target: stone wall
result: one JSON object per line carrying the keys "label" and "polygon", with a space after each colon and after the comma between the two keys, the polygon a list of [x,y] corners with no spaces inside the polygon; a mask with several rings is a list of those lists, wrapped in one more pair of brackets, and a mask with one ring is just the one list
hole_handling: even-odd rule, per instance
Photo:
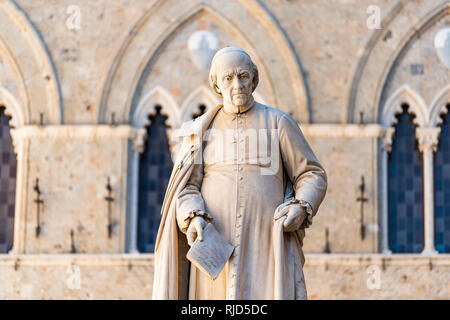
{"label": "stone wall", "polygon": [[435,257],[425,257],[418,255],[398,255],[366,254],[362,255],[340,254],[332,255],[310,255],[306,256],[305,275],[309,299],[446,299],[450,299],[450,258],[448,254]]}
{"label": "stone wall", "polygon": [[[17,131],[16,138],[22,134],[21,144],[27,145],[22,154],[21,163],[25,163],[28,174],[22,177],[26,188],[16,196],[26,200],[23,215],[16,217],[16,232],[19,236],[14,249],[26,253],[70,253],[74,244],[77,253],[124,253],[126,217],[126,196],[128,128],[103,126],[92,127],[74,126],[61,127],[29,127],[25,130]],[[41,234],[36,238],[37,216],[35,184],[38,177],[43,201],[40,211],[40,220]],[[108,193],[106,187],[109,179],[112,190],[111,217],[112,231],[111,238],[108,234],[108,203],[104,200]],[[73,242],[70,236],[73,230]]]}
{"label": "stone wall", "polygon": [[[52,255],[30,255],[0,255],[0,299],[151,299],[153,278],[153,254],[97,255],[70,254]],[[417,255],[388,255],[358,254],[336,255],[308,254],[304,270],[309,299],[450,299],[450,256],[446,255],[430,258]]]}
{"label": "stone wall", "polygon": [[[331,253],[378,253],[378,191],[377,141],[376,136],[380,133],[380,128],[376,126],[340,125],[314,125],[301,127],[317,157],[326,170],[328,179],[328,187],[326,196],[311,226],[306,232],[304,243],[305,252],[323,253],[326,246],[326,239],[325,230],[328,229],[329,235],[328,240]],[[360,186],[364,177],[365,191],[363,197],[367,199],[361,209],[361,202],[357,200],[361,195]],[[363,222],[365,231],[364,240],[361,236],[361,210],[363,211]]]}
{"label": "stone wall", "polygon": [[[159,103],[173,130],[201,103],[209,107],[218,101],[208,87],[208,69],[196,69],[189,57],[186,41],[195,30],[210,30],[217,36],[220,45],[239,45],[250,53],[260,68],[260,85],[257,91],[258,100],[292,114],[299,123],[314,151],[328,173],[328,193],[310,229],[306,231],[305,250],[309,254],[305,270],[310,298],[449,298],[448,277],[449,256],[427,257],[418,256],[376,255],[380,250],[380,139],[383,135],[381,108],[401,88],[409,88],[402,97],[420,100],[424,108],[450,100],[449,75],[437,59],[431,43],[436,30],[449,23],[448,0],[413,1],[369,0],[237,0],[223,1],[139,0],[127,1],[81,0],[75,2],[80,14],[80,28],[68,27],[74,20],[73,0],[4,0],[0,4],[0,103],[12,117],[11,123],[18,163],[13,255],[0,255],[0,298],[151,298],[152,255],[128,255],[132,235],[130,218],[136,205],[136,178],[132,164],[142,146],[142,130],[148,123],[146,118]],[[81,267],[83,285],[79,291],[67,288],[67,267],[73,262]],[[366,285],[367,267],[382,264],[382,289],[368,290]],[[35,237],[36,211],[34,184],[37,177],[43,194],[40,237]],[[111,211],[114,227],[111,239],[107,234],[106,182],[110,177],[114,200]],[[360,237],[361,203],[357,201],[362,175],[366,181],[364,217],[366,229],[365,240]],[[367,7],[377,5],[381,14],[381,29],[367,29]],[[326,247],[325,228],[329,230],[329,245],[332,255],[320,255]],[[359,125],[361,110],[364,114],[364,124]],[[78,254],[70,255],[73,245]],[[415,69],[424,71],[412,74],[413,64]]]}
{"label": "stone wall", "polygon": [[40,255],[27,254],[14,256],[0,255],[0,299],[151,299],[153,278],[153,255],[109,255],[105,254],[91,255],[76,254]]}

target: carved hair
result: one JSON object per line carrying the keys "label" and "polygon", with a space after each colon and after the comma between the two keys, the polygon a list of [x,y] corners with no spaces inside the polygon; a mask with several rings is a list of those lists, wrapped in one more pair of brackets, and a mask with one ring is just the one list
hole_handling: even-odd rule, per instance
{"label": "carved hair", "polygon": [[248,57],[248,61],[253,77],[253,81],[252,92],[254,92],[258,84],[259,80],[259,74],[257,66],[254,63],[249,55],[242,49],[238,47],[226,47],[217,51],[212,60],[209,76],[209,84],[215,93],[222,97],[217,84],[216,61],[219,56],[225,53],[234,52],[239,52],[244,53]]}

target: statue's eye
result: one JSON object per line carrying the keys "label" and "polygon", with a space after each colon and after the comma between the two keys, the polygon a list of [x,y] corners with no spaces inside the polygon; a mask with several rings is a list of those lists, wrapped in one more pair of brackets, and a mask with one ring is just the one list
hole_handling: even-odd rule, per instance
{"label": "statue's eye", "polygon": [[227,81],[229,81],[233,78],[230,76],[226,76],[225,79]]}
{"label": "statue's eye", "polygon": [[240,78],[244,80],[247,80],[248,78],[248,74],[246,73],[242,73],[239,75],[239,79]]}

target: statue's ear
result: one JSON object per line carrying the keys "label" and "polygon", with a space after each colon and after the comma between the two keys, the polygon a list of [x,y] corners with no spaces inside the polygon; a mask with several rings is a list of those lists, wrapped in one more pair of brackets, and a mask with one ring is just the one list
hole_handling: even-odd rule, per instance
{"label": "statue's ear", "polygon": [[221,92],[218,86],[216,85],[218,84],[214,84],[214,91],[220,96],[222,96]]}
{"label": "statue's ear", "polygon": [[215,75],[211,74],[210,73],[209,79],[209,83],[212,90],[217,94],[222,97],[221,91],[217,85],[216,79],[217,80]]}
{"label": "statue's ear", "polygon": [[259,82],[259,72],[255,64],[253,67],[253,79],[252,92],[254,92]]}

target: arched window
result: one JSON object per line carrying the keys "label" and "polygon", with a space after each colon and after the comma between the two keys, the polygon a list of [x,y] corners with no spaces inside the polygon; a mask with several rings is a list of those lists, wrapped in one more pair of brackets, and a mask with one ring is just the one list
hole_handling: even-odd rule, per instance
{"label": "arched window", "polygon": [[166,132],[167,126],[165,122],[167,118],[161,114],[161,106],[155,106],[156,114],[152,116],[149,116],[151,125],[147,127],[148,138],[146,142],[144,152],[141,154],[139,164],[138,221],[138,248],[140,252],[153,252],[157,233],[161,217],[160,212],[166,189],[173,165],[169,148],[169,141]]}
{"label": "arched window", "polygon": [[14,217],[15,200],[16,178],[17,162],[13,147],[9,123],[10,118],[3,112],[5,111],[4,107],[0,106],[0,253],[6,253],[11,249],[13,241]]}
{"label": "arched window", "polygon": [[421,152],[418,149],[415,136],[415,126],[413,123],[413,116],[408,113],[408,105],[402,105],[403,112],[398,116],[398,122],[395,127],[395,134],[393,138],[392,152],[389,154],[388,165],[388,192],[389,214],[389,244],[390,250],[394,253],[418,253],[422,251],[423,247],[423,165]]}
{"label": "arched window", "polygon": [[[443,118],[443,122],[441,126],[441,130],[438,148],[435,157],[434,169],[435,209],[435,240],[436,250],[441,253],[446,253],[450,252],[450,113],[447,113]],[[447,110],[450,111],[450,104],[447,105]]]}

